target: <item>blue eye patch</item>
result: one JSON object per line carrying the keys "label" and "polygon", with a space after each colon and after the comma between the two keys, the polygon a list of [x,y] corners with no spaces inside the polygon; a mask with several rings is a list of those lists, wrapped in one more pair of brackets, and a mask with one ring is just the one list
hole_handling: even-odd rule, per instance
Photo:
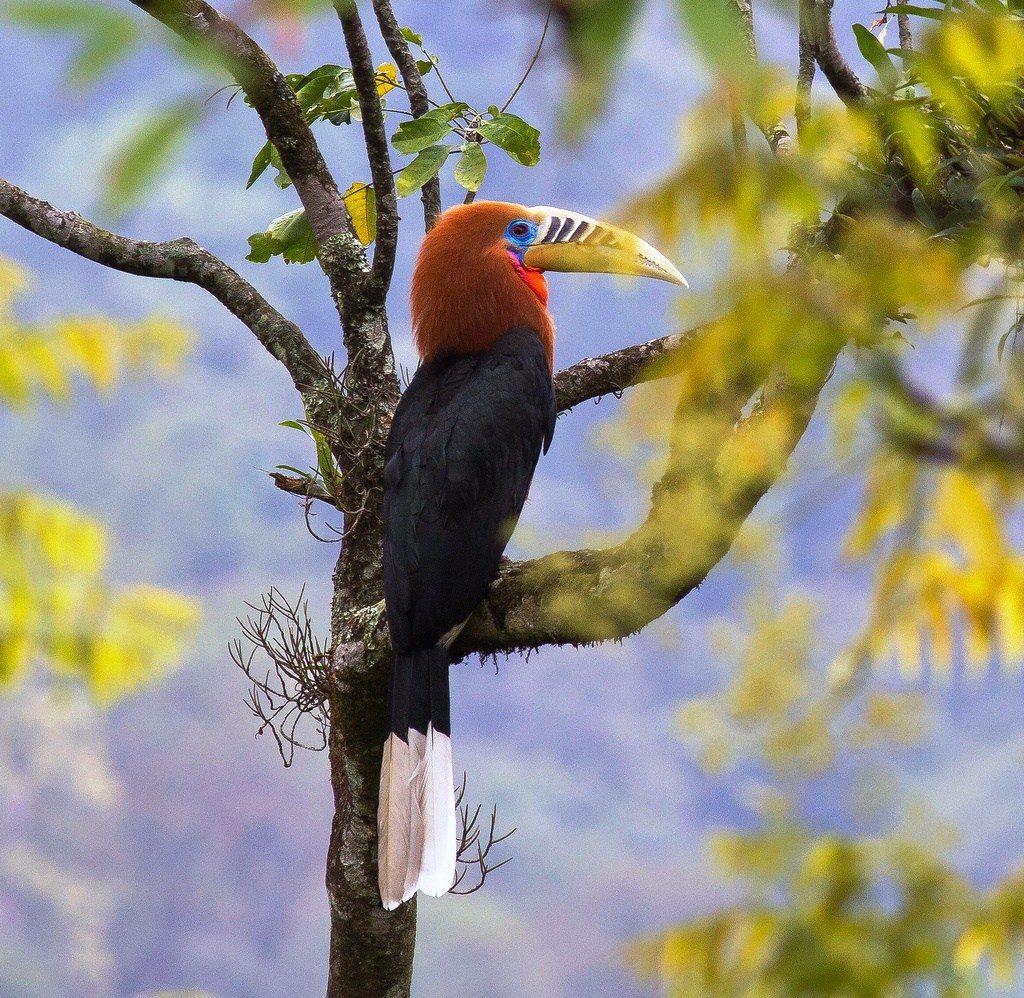
{"label": "blue eye patch", "polygon": [[505,239],[514,246],[520,249],[524,249],[529,246],[535,241],[538,228],[536,223],[527,219],[513,219],[505,229]]}

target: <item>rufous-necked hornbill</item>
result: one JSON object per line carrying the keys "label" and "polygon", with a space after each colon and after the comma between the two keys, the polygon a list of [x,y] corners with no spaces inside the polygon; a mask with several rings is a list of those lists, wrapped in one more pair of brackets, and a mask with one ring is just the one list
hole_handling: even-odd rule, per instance
{"label": "rufous-necked hornbill", "polygon": [[386,447],[384,478],[384,578],[387,617],[394,653],[389,692],[389,728],[383,753],[378,820],[380,893],[385,907],[392,910],[418,890],[437,897],[452,888],[456,864],[456,821],[450,733],[449,647],[486,592],[524,504],[538,458],[551,442],[556,416],[552,371],[555,326],[548,312],[545,271],[611,273],[653,277],[685,286],[685,279],[665,257],[635,235],[574,212],[497,202],[479,202],[447,210],[423,242],[413,275],[411,301],[414,338],[422,362],[398,405]]}

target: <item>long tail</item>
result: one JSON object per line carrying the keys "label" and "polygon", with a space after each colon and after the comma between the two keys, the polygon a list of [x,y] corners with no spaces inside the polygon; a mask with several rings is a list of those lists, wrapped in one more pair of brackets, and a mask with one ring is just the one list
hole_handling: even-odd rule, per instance
{"label": "long tail", "polygon": [[381,771],[378,822],[379,889],[384,907],[390,911],[419,891],[438,897],[450,889],[455,878],[456,852],[455,803],[450,734],[449,664],[447,648],[441,646],[395,656],[392,667],[389,710],[389,732],[384,748]]}

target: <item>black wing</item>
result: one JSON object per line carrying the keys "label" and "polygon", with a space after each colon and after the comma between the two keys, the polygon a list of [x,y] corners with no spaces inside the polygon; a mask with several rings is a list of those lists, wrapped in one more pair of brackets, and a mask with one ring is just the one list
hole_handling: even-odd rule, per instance
{"label": "black wing", "polygon": [[527,329],[513,329],[485,354],[439,360],[422,365],[398,405],[386,448],[384,503],[384,579],[388,622],[396,652],[433,647],[447,631],[471,615],[498,570],[500,559],[523,506],[541,450],[548,450],[556,416],[553,386],[543,346],[535,333]]}

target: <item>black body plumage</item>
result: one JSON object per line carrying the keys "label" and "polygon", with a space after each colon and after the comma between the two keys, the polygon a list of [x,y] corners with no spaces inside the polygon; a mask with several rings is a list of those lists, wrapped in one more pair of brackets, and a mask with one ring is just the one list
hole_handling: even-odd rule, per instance
{"label": "black body plumage", "polygon": [[[510,329],[490,350],[475,355],[439,357],[421,365],[399,403],[387,443],[384,476],[384,580],[387,616],[395,656],[391,676],[387,742],[381,797],[381,891],[388,908],[425,886],[432,861],[416,862],[408,851],[429,848],[421,826],[417,828],[417,799],[404,838],[396,841],[394,825],[407,821],[392,783],[395,778],[389,752],[403,753],[399,766],[412,782],[425,765],[417,761],[421,735],[450,735],[447,644],[483,598],[524,504],[539,456],[550,445],[556,416],[553,384],[544,348],[533,329]],[[450,887],[446,871],[430,893],[442,893]],[[433,826],[426,820],[426,838],[447,820],[442,814]],[[421,798],[418,803],[419,816],[438,804]],[[445,749],[450,767],[450,745],[445,737]],[[407,746],[413,746],[411,761],[406,761]],[[448,857],[454,874],[454,853]],[[408,872],[401,870],[404,854]]]}
{"label": "black body plumage", "polygon": [[556,417],[553,385],[544,350],[534,331],[516,328],[505,334],[490,351],[470,356],[441,358],[422,364],[400,401],[386,445],[384,507],[384,580],[388,621],[395,652],[431,648],[473,612],[496,573],[502,554],[524,504],[539,456],[551,442]]}

